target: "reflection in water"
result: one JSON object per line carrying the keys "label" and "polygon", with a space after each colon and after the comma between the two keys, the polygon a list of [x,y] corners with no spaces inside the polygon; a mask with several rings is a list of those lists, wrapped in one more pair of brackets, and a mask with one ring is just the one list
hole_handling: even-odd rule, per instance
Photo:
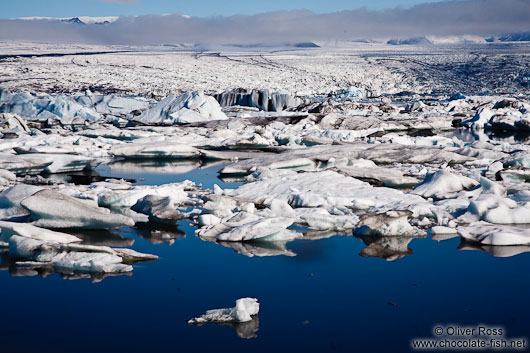
{"label": "reflection in water", "polygon": [[62,279],[69,280],[88,279],[93,283],[97,283],[103,281],[106,277],[127,276],[132,276],[132,272],[118,273],[86,273],[57,268],[40,263],[33,265],[26,263],[25,264],[17,263],[20,259],[9,257],[9,249],[0,249],[0,270],[7,270],[12,277],[33,277],[38,276],[45,279],[48,276],[56,273],[60,275]]}
{"label": "reflection in water", "polygon": [[497,246],[485,245],[468,241],[462,238],[461,242],[457,248],[459,250],[477,250],[485,252],[495,257],[510,257],[518,255],[523,253],[530,252],[530,246],[528,245]]}
{"label": "reflection in water", "polygon": [[291,251],[286,248],[286,242],[267,242],[261,241],[238,242],[234,242],[218,241],[217,243],[222,246],[234,249],[236,253],[249,257],[258,257],[277,256],[281,255],[286,256],[296,256],[296,253]]}
{"label": "reflection in water", "polygon": [[81,239],[82,239],[82,244],[102,246],[117,247],[130,247],[134,244],[135,240],[130,238],[125,238],[118,234],[112,231],[108,230],[72,230],[67,232]]}
{"label": "reflection in water", "polygon": [[236,332],[239,337],[245,339],[252,339],[257,337],[257,333],[259,329],[259,315],[254,315],[256,316],[252,316],[252,320],[247,322],[226,322],[199,324],[195,324],[198,326],[208,325],[212,324],[222,326],[227,326],[233,328]]}
{"label": "reflection in water", "polygon": [[367,236],[358,236],[358,238],[364,242],[367,246],[360,252],[360,256],[365,257],[376,257],[384,259],[388,261],[394,261],[405,257],[409,255],[413,254],[413,250],[408,247],[409,243],[416,237],[401,237],[395,236],[389,237]]}
{"label": "reflection in water", "polygon": [[0,270],[7,270],[9,267],[9,258],[8,254],[9,250],[5,248],[0,248]]}
{"label": "reflection in water", "polygon": [[119,173],[140,174],[145,173],[168,174],[183,174],[188,173],[197,169],[215,166],[216,164],[220,164],[223,162],[207,163],[202,163],[197,160],[164,160],[142,159],[137,160],[119,161],[106,165],[113,173]]}
{"label": "reflection in water", "polygon": [[445,136],[450,138],[455,137],[462,141],[466,143],[472,143],[476,141],[487,141],[491,140],[512,143],[528,143],[530,140],[530,132],[518,130],[508,131],[484,130],[475,130],[460,128],[445,135]]}
{"label": "reflection in water", "polygon": [[186,233],[178,229],[176,225],[168,225],[153,223],[138,223],[134,228],[137,234],[148,241],[153,244],[164,244],[172,245],[175,241],[176,238],[182,237],[186,237]]}
{"label": "reflection in water", "polygon": [[432,239],[439,242],[455,238],[461,236],[457,233],[447,233],[445,234],[442,233],[438,234],[431,234],[431,239]]}

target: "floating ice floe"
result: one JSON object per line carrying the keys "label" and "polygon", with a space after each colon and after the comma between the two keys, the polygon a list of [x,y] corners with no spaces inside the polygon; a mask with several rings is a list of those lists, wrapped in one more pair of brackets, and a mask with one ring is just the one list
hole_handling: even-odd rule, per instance
{"label": "floating ice floe", "polygon": [[199,317],[191,319],[187,322],[190,324],[219,323],[226,322],[248,322],[252,320],[252,316],[259,314],[259,304],[257,299],[253,298],[242,298],[237,300],[234,308],[218,309],[208,310],[205,314]]}
{"label": "floating ice floe", "polygon": [[133,119],[142,123],[167,125],[193,123],[205,121],[218,120],[224,120],[228,119],[221,109],[218,102],[212,97],[206,96],[201,92],[189,92],[177,97],[172,95],[161,101],[153,107],[145,111],[138,117]]}
{"label": "floating ice floe", "polygon": [[353,231],[354,235],[365,236],[381,236],[385,237],[392,236],[413,236],[411,237],[419,236],[423,234],[420,230],[414,227],[409,223],[408,218],[413,214],[408,211],[387,211],[389,212],[378,214],[365,214],[360,217],[359,224]]}
{"label": "floating ice floe", "polygon": [[43,172],[52,174],[57,173],[63,173],[70,172],[81,171],[88,168],[89,170],[95,159],[91,158],[77,155],[67,154],[46,154],[33,153],[29,154],[24,154],[22,159],[28,158],[25,156],[30,156],[31,160],[42,160],[43,163],[50,163],[43,168]]}
{"label": "floating ice floe", "polygon": [[265,218],[267,219],[262,219],[235,227],[226,232],[222,233],[217,236],[217,239],[221,241],[248,241],[252,240],[269,241],[289,241],[300,237],[300,235],[286,229],[293,223],[293,219],[285,218]]}
{"label": "floating ice floe", "polygon": [[0,165],[5,169],[19,175],[34,175],[42,173],[45,169],[53,163],[52,157],[42,158],[38,156],[26,155],[0,154]]}
{"label": "floating ice floe", "polygon": [[473,158],[456,153],[457,148],[441,148],[425,146],[408,146],[397,144],[385,144],[373,145],[359,142],[350,145],[340,146],[317,146],[306,148],[291,149],[279,154],[262,156],[242,161],[229,165],[222,170],[220,174],[237,174],[246,175],[260,167],[274,169],[282,168],[299,169],[314,169],[318,162],[326,162],[331,159],[335,160],[344,159],[348,161],[354,161],[362,159],[371,161],[379,164],[398,163],[446,163],[450,162],[461,163],[472,160]]}
{"label": "floating ice floe", "polygon": [[[361,166],[354,161],[348,163],[348,166],[339,166],[335,169],[340,173],[371,183],[382,184],[378,186],[397,187],[405,187],[414,185],[418,183],[418,179],[414,177],[404,175],[403,172],[397,169],[379,167],[370,161],[363,162]],[[367,164],[373,164],[371,165],[365,165]]]}
{"label": "floating ice floe", "polygon": [[19,135],[29,134],[31,132],[28,126],[23,118],[15,114],[5,113],[0,113],[0,134],[5,135],[3,134],[9,133]]}
{"label": "floating ice floe", "polygon": [[10,255],[16,257],[24,258],[31,261],[17,262],[17,265],[31,268],[48,267],[84,272],[95,272],[110,273],[131,272],[133,268],[130,264],[135,262],[155,260],[159,257],[152,255],[142,254],[130,249],[113,249],[108,247],[76,244],[64,244],[51,241],[42,241],[14,235],[9,239]]}
{"label": "floating ice floe", "polygon": [[245,184],[234,190],[225,190],[225,194],[241,201],[250,201],[256,204],[268,205],[275,199],[286,201],[291,206],[295,208],[308,207],[321,207],[328,209],[335,207],[346,207],[352,209],[381,212],[398,209],[405,210],[412,210],[419,214],[430,214],[431,205],[421,197],[404,193],[398,190],[382,187],[373,187],[367,183],[340,174],[336,172],[327,170],[328,171],[300,173],[291,172],[284,175],[279,175]]}
{"label": "floating ice floe", "polygon": [[187,190],[196,190],[196,185],[190,181],[186,181],[179,183],[166,184],[158,186],[142,186],[140,185],[134,186],[127,184],[119,184],[110,189],[108,183],[102,185],[101,189],[97,187],[82,194],[97,199],[100,206],[112,208],[123,207],[132,207],[142,198],[149,195],[153,195],[163,197],[171,197],[174,203],[180,203],[190,200]]}
{"label": "floating ice floe", "polygon": [[55,96],[43,94],[39,95],[35,95],[28,93],[17,93],[4,98],[0,108],[0,112],[16,114],[29,120],[59,119],[64,116],[75,117],[81,117],[83,120],[94,121],[101,119],[101,115],[94,110],[79,103],[71,96],[63,95],[59,95]]}
{"label": "floating ice floe", "polygon": [[466,120],[461,123],[462,126],[474,129],[483,129],[488,125],[491,118],[493,117],[494,113],[493,111],[487,108],[479,108],[473,117],[473,118]]}
{"label": "floating ice floe", "polygon": [[408,247],[409,243],[415,238],[409,236],[405,237],[395,236],[384,237],[364,236],[359,236],[366,246],[360,253],[360,256],[365,257],[376,257],[384,259],[387,261],[394,261],[412,254],[414,252]]}
{"label": "floating ice floe", "polygon": [[[285,242],[293,240],[302,236],[296,232],[286,229],[294,223],[294,218],[286,218],[278,217],[264,218],[245,211],[241,211],[232,216],[225,217],[217,223],[215,222],[209,226],[205,225],[196,233],[201,237],[208,239],[214,238],[220,241],[232,241],[236,242],[243,241],[256,241]],[[203,218],[202,223],[206,223]]]}
{"label": "floating ice floe", "polygon": [[148,215],[150,220],[163,223],[176,224],[178,220],[186,218],[186,215],[178,211],[171,197],[165,197],[153,195],[147,195],[139,200],[132,208],[132,210],[141,213]]}
{"label": "floating ice floe", "polygon": [[13,173],[9,171],[4,169],[0,169],[0,188],[2,188],[15,184],[16,180],[16,175]]}
{"label": "floating ice floe", "polygon": [[16,235],[40,241],[49,241],[57,243],[64,244],[76,242],[81,242],[80,238],[67,234],[53,231],[46,229],[37,227],[33,225],[25,223],[20,223],[0,221],[0,241],[8,242],[13,235]]}
{"label": "floating ice floe", "polygon": [[8,220],[14,218],[23,218],[30,215],[29,211],[22,207],[20,203],[24,199],[43,189],[42,187],[38,186],[29,185],[23,184],[18,184],[8,188],[0,193],[0,220]]}
{"label": "floating ice floe", "polygon": [[436,199],[440,199],[448,197],[453,193],[475,187],[478,183],[478,182],[470,178],[452,173],[446,170],[440,170],[427,176],[423,181],[414,187],[412,193],[417,194],[426,198],[432,197]]}
{"label": "floating ice floe", "polygon": [[75,236],[46,229],[23,223],[5,222],[0,221],[0,243],[8,244],[10,257],[23,258],[28,261],[18,261],[15,265],[26,268],[54,268],[72,271],[109,273],[124,272],[129,272],[133,269],[129,264],[141,261],[157,260],[158,256],[139,253],[130,249],[115,249],[105,246],[86,245],[80,244],[81,239]]}
{"label": "floating ice floe", "polygon": [[73,228],[102,229],[123,226],[132,226],[136,223],[131,218],[118,214],[113,214],[107,209],[95,206],[91,203],[65,195],[53,190],[44,189],[22,200],[20,204],[30,212],[36,226],[47,228]]}
{"label": "floating ice floe", "polygon": [[[474,195],[471,199],[466,213],[458,217],[458,221],[464,223],[472,223],[481,220],[491,223],[500,224],[530,224],[530,205],[527,203],[523,193],[518,193],[511,197],[506,197],[507,190],[500,184],[489,180],[485,178],[481,178],[481,187],[473,191]],[[517,198],[521,198],[521,202],[516,201]]]}
{"label": "floating ice floe", "polygon": [[486,245],[502,246],[521,245],[530,245],[530,230],[528,229],[505,225],[498,225],[485,222],[477,222],[466,226],[461,226],[457,228],[459,234],[467,240],[480,243]]}
{"label": "floating ice floe", "polygon": [[109,152],[112,156],[130,159],[138,159],[147,158],[151,159],[155,158],[160,159],[192,159],[200,157],[201,153],[198,149],[188,145],[181,145],[170,142],[160,142],[162,143],[139,144],[140,143],[116,145],[111,148]]}
{"label": "floating ice floe", "polygon": [[286,248],[286,243],[282,241],[277,242],[271,241],[264,242],[262,241],[234,242],[217,241],[217,244],[221,245],[225,247],[231,248],[237,253],[249,257],[259,257],[280,256],[284,256],[293,257],[297,254]]}

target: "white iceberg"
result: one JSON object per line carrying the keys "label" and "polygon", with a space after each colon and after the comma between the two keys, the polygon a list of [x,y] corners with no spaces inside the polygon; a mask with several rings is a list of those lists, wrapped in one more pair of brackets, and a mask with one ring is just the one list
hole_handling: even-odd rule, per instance
{"label": "white iceberg", "polygon": [[169,125],[190,123],[217,120],[226,120],[228,119],[222,111],[218,102],[212,97],[203,95],[205,94],[197,91],[186,93],[177,97],[173,95],[169,96],[150,109],[143,112],[140,116],[134,119],[143,123]]}
{"label": "white iceberg", "polygon": [[396,236],[413,237],[422,235],[421,231],[410,224],[408,220],[412,213],[408,211],[387,211],[389,212],[378,214],[365,214],[360,217],[359,224],[353,231],[354,235],[365,236],[381,236],[385,237],[392,236]]}
{"label": "white iceberg", "polygon": [[47,228],[73,228],[102,229],[123,226],[134,226],[134,222],[131,218],[117,214],[112,214],[109,210],[94,206],[86,202],[60,193],[49,189],[45,189],[37,192],[31,196],[24,199],[20,204],[30,212],[36,226]]}
{"label": "white iceberg", "polygon": [[128,249],[114,249],[104,246],[100,246],[73,244],[67,244],[50,241],[45,241],[14,235],[9,239],[10,255],[15,257],[24,258],[31,261],[17,262],[17,265],[28,267],[51,267],[66,270],[85,272],[116,273],[131,272],[133,268],[129,265],[134,262],[156,260],[158,257],[154,255],[144,254]]}
{"label": "white iceberg", "polygon": [[502,246],[521,245],[530,245],[530,229],[518,228],[513,226],[501,225],[497,225],[485,222],[477,222],[466,226],[461,226],[457,228],[458,233],[464,238],[473,242],[477,242],[486,245]]}
{"label": "white iceberg", "polygon": [[0,240],[7,243],[13,235],[16,235],[40,241],[49,241],[64,244],[76,242],[80,242],[82,240],[77,237],[64,233],[57,232],[42,228],[37,227],[33,225],[25,223],[20,223],[0,221]]}
{"label": "white iceberg", "polygon": [[163,142],[159,143],[151,143],[147,144],[133,143],[117,145],[113,146],[108,153],[113,156],[129,159],[140,159],[144,158],[155,159],[155,158],[162,159],[195,159],[200,157],[201,153],[199,150],[191,146],[187,145],[176,144],[172,142],[168,142],[166,143]]}
{"label": "white iceberg", "polygon": [[479,184],[478,182],[470,178],[452,173],[446,170],[439,170],[437,172],[427,175],[423,181],[414,187],[413,193],[422,196],[426,198],[433,197],[437,199],[443,198],[452,193],[472,188]]}
{"label": "white iceberg", "polygon": [[187,322],[190,324],[217,323],[230,322],[247,322],[252,320],[252,316],[259,314],[259,304],[257,299],[253,298],[242,298],[237,300],[234,308],[218,309],[208,310],[205,314],[199,317],[191,319]]}

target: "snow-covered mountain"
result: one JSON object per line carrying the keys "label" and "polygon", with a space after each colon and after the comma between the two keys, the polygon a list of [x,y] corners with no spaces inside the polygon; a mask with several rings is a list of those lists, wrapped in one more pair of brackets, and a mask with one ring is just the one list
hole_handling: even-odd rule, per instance
{"label": "snow-covered mountain", "polygon": [[76,17],[64,17],[60,18],[56,17],[31,17],[11,18],[14,20],[27,20],[29,21],[34,20],[44,20],[65,22],[77,24],[103,24],[115,22],[119,17],[117,16],[98,17],[82,16]]}
{"label": "snow-covered mountain", "polygon": [[530,41],[530,32],[516,32],[512,33],[509,33],[498,36],[493,36],[489,38],[486,39],[487,42],[523,42]]}

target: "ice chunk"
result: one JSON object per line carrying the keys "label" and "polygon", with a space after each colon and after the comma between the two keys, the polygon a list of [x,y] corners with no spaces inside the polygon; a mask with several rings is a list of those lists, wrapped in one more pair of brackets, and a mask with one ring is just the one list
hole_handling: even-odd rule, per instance
{"label": "ice chunk", "polygon": [[359,220],[358,216],[353,214],[341,215],[330,214],[325,208],[299,208],[296,209],[299,219],[298,223],[305,223],[311,230],[345,230],[354,228],[357,224]]}
{"label": "ice chunk", "polygon": [[461,123],[462,126],[474,129],[483,129],[488,125],[490,120],[494,114],[494,112],[487,108],[483,107],[483,108],[478,109],[473,118],[466,120]]}
{"label": "ice chunk", "polygon": [[300,237],[299,234],[286,229],[293,223],[293,219],[289,218],[265,218],[238,226],[228,231],[217,236],[217,239],[221,241],[247,241],[251,240],[270,241],[289,241]]}
{"label": "ice chunk", "polygon": [[18,135],[21,135],[30,133],[30,130],[26,123],[24,119],[19,116],[15,114],[4,113],[0,113],[0,131],[7,131],[15,133]]}
{"label": "ice chunk", "polygon": [[372,235],[377,236],[417,236],[423,234],[418,229],[414,227],[408,222],[408,218],[413,214],[408,211],[387,211],[389,212],[378,214],[365,214],[360,217],[359,226],[353,230],[353,234],[364,236]]}
{"label": "ice chunk", "polygon": [[94,160],[93,158],[78,155],[66,154],[45,154],[34,153],[30,154],[17,155],[27,160],[28,156],[32,159],[30,160],[36,161],[41,160],[43,164],[46,163],[48,164],[43,168],[43,171],[51,174],[56,173],[62,173],[80,171],[84,170],[85,168],[89,168]]}
{"label": "ice chunk", "polygon": [[43,189],[42,187],[30,185],[21,184],[17,184],[3,191],[0,195],[0,219],[6,220],[8,219],[29,216],[29,212],[21,206],[20,202],[27,197]]}
{"label": "ice chunk", "polygon": [[376,257],[384,259],[387,261],[394,261],[405,257],[412,254],[413,252],[408,246],[410,242],[415,238],[407,236],[409,237],[392,236],[388,237],[360,236],[361,240],[367,245],[360,253],[360,256],[372,258]]}
{"label": "ice chunk", "polygon": [[115,207],[131,207],[136,204],[138,200],[148,195],[154,195],[163,197],[170,196],[175,204],[189,200],[188,194],[186,190],[191,189],[195,189],[195,183],[188,181],[183,182],[179,183],[166,184],[158,186],[131,186],[114,190],[106,190],[97,195],[98,203],[100,206],[112,208]]}
{"label": "ice chunk", "polygon": [[260,241],[237,242],[233,242],[217,241],[216,243],[225,247],[231,248],[237,253],[249,257],[259,257],[280,256],[284,256],[293,257],[297,254],[286,248],[286,243],[282,241],[277,242],[271,241],[264,242]]}
{"label": "ice chunk", "polygon": [[140,121],[144,123],[169,125],[176,124],[183,124],[197,122],[216,120],[227,120],[226,115],[222,112],[218,102],[212,97],[204,95],[203,92],[189,92],[177,97],[172,95],[159,102],[158,104],[141,114],[136,120]]}
{"label": "ice chunk", "polygon": [[28,197],[21,202],[21,205],[30,212],[34,221],[34,225],[46,228],[73,228],[102,229],[121,226],[133,226],[134,222],[131,218],[117,214],[112,214],[108,210],[97,207],[92,207],[78,199],[62,194],[52,190],[44,189]]}
{"label": "ice chunk", "polygon": [[53,163],[52,157],[44,158],[38,156],[28,155],[22,155],[2,154],[0,157],[0,164],[2,168],[10,171],[18,175],[33,175],[42,173],[45,169]]}
{"label": "ice chunk", "polygon": [[0,221],[0,240],[6,242],[14,235],[16,235],[41,241],[50,241],[64,244],[82,241],[79,238],[68,234],[52,231],[47,229],[41,228],[25,223],[19,223]]}
{"label": "ice chunk", "polygon": [[420,195],[426,198],[433,197],[437,199],[444,198],[444,195],[475,187],[478,183],[478,182],[470,178],[463,176],[454,174],[446,170],[439,170],[437,172],[427,175],[424,181],[414,187],[413,193]]}
{"label": "ice chunk", "polygon": [[364,210],[373,209],[381,212],[398,209],[410,209],[422,213],[430,213],[431,205],[419,196],[404,193],[398,190],[381,187],[373,187],[366,183],[350,177],[345,176],[333,171],[326,171],[307,173],[291,173],[276,176],[243,185],[234,190],[230,190],[230,195],[239,200],[251,201],[257,204],[269,205],[274,198],[286,201],[294,208],[307,207],[320,207],[328,209],[335,207],[345,207]]}
{"label": "ice chunk", "polygon": [[363,180],[376,180],[385,186],[390,187],[405,187],[414,185],[418,183],[418,179],[408,176],[403,175],[402,171],[392,168],[386,168],[374,166],[372,167],[341,166],[336,168],[337,171],[346,175]]}
{"label": "ice chunk", "polygon": [[0,169],[0,188],[3,187],[9,186],[15,183],[16,181],[16,175],[13,173],[9,171],[4,169]]}
{"label": "ice chunk", "polygon": [[232,308],[208,310],[205,314],[199,317],[191,319],[187,322],[190,324],[215,323],[230,322],[247,322],[252,320],[252,316],[259,314],[259,304],[257,299],[253,298],[242,298],[237,300],[236,301],[236,305]]}
{"label": "ice chunk", "polygon": [[461,226],[457,228],[459,234],[465,239],[487,245],[505,246],[514,245],[530,245],[530,231],[527,229],[504,225],[496,225],[482,221],[480,222],[473,223],[468,226]]}
{"label": "ice chunk", "polygon": [[186,216],[177,210],[171,197],[164,197],[153,195],[147,195],[138,201],[132,208],[134,211],[148,215],[150,220],[156,221],[158,222],[175,224],[179,220],[186,218]]}
{"label": "ice chunk", "polygon": [[191,146],[172,143],[152,143],[146,144],[132,143],[128,144],[114,145],[109,152],[112,156],[130,159],[152,158],[167,159],[188,159],[199,158],[201,154],[199,150]]}
{"label": "ice chunk", "polygon": [[79,117],[85,120],[94,121],[101,119],[101,115],[92,109],[76,102],[74,98],[66,95],[59,95],[55,96],[49,95],[33,95],[29,93],[20,93],[9,96],[7,101],[3,102],[2,107],[2,112],[13,113],[23,117],[29,120],[42,119],[59,119],[64,116],[75,117]]}
{"label": "ice chunk", "polygon": [[490,223],[501,224],[530,224],[530,205],[527,206],[509,207],[505,204],[499,204],[498,206],[486,211],[482,219]]}

